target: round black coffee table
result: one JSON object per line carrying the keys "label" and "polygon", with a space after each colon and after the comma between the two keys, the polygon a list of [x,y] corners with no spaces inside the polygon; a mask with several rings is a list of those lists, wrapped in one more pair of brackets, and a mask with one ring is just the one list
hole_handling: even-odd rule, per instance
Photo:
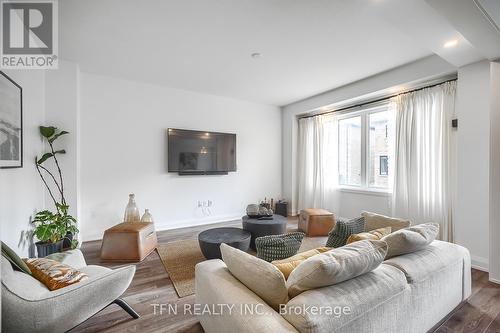
{"label": "round black coffee table", "polygon": [[286,233],[286,226],[287,220],[285,217],[278,215],[273,215],[271,220],[252,218],[246,215],[242,217],[242,225],[243,229],[249,231],[252,235],[251,239],[250,246],[255,251],[255,239],[262,236],[284,234]]}
{"label": "round black coffee table", "polygon": [[242,229],[230,227],[225,227],[221,228],[216,228],[203,231],[198,236],[199,245],[204,256],[208,259],[222,259],[220,248],[221,243],[226,243],[226,244],[243,251],[248,251],[251,238],[251,233]]}

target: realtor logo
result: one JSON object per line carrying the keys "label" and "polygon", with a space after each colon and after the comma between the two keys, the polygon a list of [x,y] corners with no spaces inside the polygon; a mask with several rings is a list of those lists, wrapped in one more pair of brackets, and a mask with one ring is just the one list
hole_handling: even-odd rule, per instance
{"label": "realtor logo", "polygon": [[1,33],[2,39],[0,57],[0,68],[9,69],[56,69],[58,64],[57,57],[57,17],[57,0],[35,1],[18,1],[0,0],[1,7]]}

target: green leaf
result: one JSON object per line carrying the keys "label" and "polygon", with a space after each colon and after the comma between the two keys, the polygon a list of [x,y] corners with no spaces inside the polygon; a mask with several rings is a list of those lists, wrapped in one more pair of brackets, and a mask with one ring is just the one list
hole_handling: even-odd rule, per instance
{"label": "green leaf", "polygon": [[45,153],[37,162],[37,164],[41,164],[47,160],[49,158],[55,156],[51,153]]}
{"label": "green leaf", "polygon": [[42,126],[39,127],[40,133],[43,137],[44,137],[48,139],[54,135],[55,133],[56,127],[50,126],[48,127]]}
{"label": "green leaf", "polygon": [[55,154],[66,154],[66,152],[63,148],[62,150],[58,150],[53,153]]}
{"label": "green leaf", "polygon": [[49,140],[50,143],[52,143],[58,138],[63,135],[68,134],[70,133],[66,131],[62,131],[56,134],[51,138]]}

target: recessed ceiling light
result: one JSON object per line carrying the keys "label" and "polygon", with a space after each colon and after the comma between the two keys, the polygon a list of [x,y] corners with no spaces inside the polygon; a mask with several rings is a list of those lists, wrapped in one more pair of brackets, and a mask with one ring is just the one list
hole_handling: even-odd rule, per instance
{"label": "recessed ceiling light", "polygon": [[254,53],[252,53],[251,56],[253,59],[257,59],[262,58],[262,54],[258,52]]}
{"label": "recessed ceiling light", "polygon": [[458,43],[458,41],[456,40],[451,40],[447,42],[443,45],[446,48],[448,48],[456,46]]}

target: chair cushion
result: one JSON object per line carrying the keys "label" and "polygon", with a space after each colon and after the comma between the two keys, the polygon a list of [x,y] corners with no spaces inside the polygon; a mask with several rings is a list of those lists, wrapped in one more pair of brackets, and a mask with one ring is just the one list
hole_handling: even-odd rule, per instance
{"label": "chair cushion", "polygon": [[1,242],[1,248],[2,256],[6,258],[16,269],[24,273],[28,274],[32,274],[29,268],[21,258],[9,247],[3,242]]}
{"label": "chair cushion", "polygon": [[79,269],[80,272],[87,274],[90,278],[94,279],[93,278],[108,274],[113,270],[111,269],[106,267],[94,265],[89,265]]}
{"label": "chair cushion", "polygon": [[435,223],[427,223],[418,225],[405,229],[399,230],[384,237],[380,240],[387,242],[388,248],[386,259],[400,255],[414,252],[422,249],[428,246],[433,241],[434,241],[439,232],[439,225]]}
{"label": "chair cushion", "polygon": [[277,235],[270,235],[256,238],[255,242],[257,253],[257,257],[269,262],[276,260],[279,260],[291,257],[297,253],[300,247],[305,234],[301,232],[294,232],[289,234]]}
{"label": "chair cushion", "polygon": [[279,308],[280,304],[285,304],[288,300],[288,296],[284,276],[274,265],[228,245],[223,243],[220,247],[223,260],[231,274],[237,278],[237,279],[261,298],[269,305],[277,311]]}
{"label": "chair cushion", "polygon": [[461,246],[447,242],[435,240],[428,246],[421,250],[411,253],[395,257],[384,261],[384,265],[390,265],[399,269],[404,273],[409,283],[416,283],[424,280],[436,272],[448,266],[456,264],[463,261],[468,255],[468,251]]}
{"label": "chair cushion", "polygon": [[307,290],[323,287],[340,283],[371,271],[380,265],[384,259],[387,251],[387,245],[384,241],[363,240],[313,256],[303,262],[296,268],[291,273],[286,283],[288,290],[288,294],[292,298]]}
{"label": "chair cushion", "polygon": [[333,230],[329,233],[328,238],[326,245],[328,247],[340,247],[346,245],[347,240],[350,235],[360,233],[364,231],[365,221],[364,217],[360,217],[353,219],[349,220],[343,219],[338,219]]}
{"label": "chair cushion", "polygon": [[301,263],[307,259],[315,255],[331,250],[333,248],[325,247],[321,247],[319,248],[313,249],[300,253],[288,258],[281,260],[277,260],[270,262],[274,265],[282,272],[286,280],[291,272]]}
{"label": "chair cushion", "polygon": [[[385,303],[393,303],[396,311],[401,301],[409,290],[404,274],[396,268],[383,264],[374,270],[359,277],[330,286],[306,291],[292,299],[286,304],[281,312],[286,320],[292,324],[299,332],[345,332],[342,328],[352,321],[362,317],[367,313]],[[346,307],[350,310],[349,314],[314,313],[310,311],[301,311],[305,305],[338,309]],[[298,308],[300,312],[296,314],[293,309]],[[368,329],[361,332],[370,332]],[[358,333],[359,331],[351,331]]]}
{"label": "chair cushion", "polygon": [[364,231],[369,231],[385,227],[391,227],[393,232],[408,227],[412,224],[409,220],[405,219],[390,217],[379,214],[364,211],[361,215],[365,218],[365,227]]}
{"label": "chair cushion", "polygon": [[373,230],[368,232],[364,232],[359,234],[353,234],[348,238],[347,243],[348,244],[358,241],[363,240],[369,239],[374,240],[379,240],[385,236],[391,233],[391,227],[384,227],[386,228],[381,228]]}
{"label": "chair cushion", "polygon": [[1,258],[1,282],[9,291],[24,299],[31,301],[35,301],[48,295],[50,291],[46,286],[32,276],[23,272],[13,269],[12,265],[3,255]]}
{"label": "chair cushion", "polygon": [[63,288],[81,281],[88,279],[88,275],[69,266],[47,258],[32,258],[24,260],[32,272],[33,277],[34,277],[45,285],[51,291]]}

